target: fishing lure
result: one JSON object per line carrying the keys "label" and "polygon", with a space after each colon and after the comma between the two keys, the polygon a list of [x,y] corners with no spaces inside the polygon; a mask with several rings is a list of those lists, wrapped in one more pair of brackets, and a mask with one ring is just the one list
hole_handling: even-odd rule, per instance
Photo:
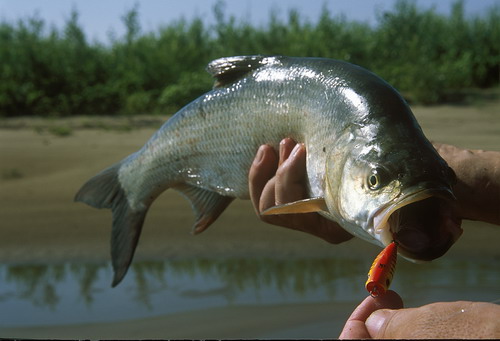
{"label": "fishing lure", "polygon": [[394,274],[397,258],[397,244],[393,241],[384,249],[380,253],[375,259],[368,273],[368,278],[366,282],[365,287],[372,297],[377,297],[385,294],[391,283]]}

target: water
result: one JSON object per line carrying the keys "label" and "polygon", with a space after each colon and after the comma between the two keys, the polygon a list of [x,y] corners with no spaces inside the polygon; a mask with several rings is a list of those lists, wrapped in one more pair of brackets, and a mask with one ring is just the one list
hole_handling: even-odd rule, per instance
{"label": "water", "polygon": [[[364,284],[371,259],[309,259],[305,258],[281,260],[259,258],[249,259],[184,259],[142,262],[136,262],[122,283],[113,290],[110,286],[112,271],[107,263],[21,264],[5,264],[0,266],[0,328],[121,321],[210,308],[249,305],[266,305],[331,302],[332,306],[344,302],[359,302],[367,295]],[[405,298],[406,306],[419,305],[436,301],[469,300],[494,301],[500,298],[500,258],[490,259],[443,259],[420,266],[399,259],[392,288]]]}

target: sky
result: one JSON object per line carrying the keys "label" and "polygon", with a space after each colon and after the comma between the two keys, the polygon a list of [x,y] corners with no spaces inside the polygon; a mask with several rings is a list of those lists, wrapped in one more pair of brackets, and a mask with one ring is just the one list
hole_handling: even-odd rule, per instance
{"label": "sky", "polygon": [[[213,7],[217,0],[39,0],[0,0],[0,21],[14,22],[18,19],[32,16],[36,14],[50,24],[61,28],[69,18],[72,9],[77,9],[79,13],[79,22],[90,40],[108,41],[109,33],[112,31],[120,37],[125,30],[120,18],[136,4],[138,5],[140,23],[143,31],[154,31],[159,27],[181,18],[191,19],[197,16],[202,17],[209,24],[214,22]],[[342,14],[349,20],[363,21],[372,24],[376,24],[376,14],[392,8],[395,0],[225,0],[225,15],[234,15],[236,19],[243,19],[255,25],[265,25],[269,18],[269,14],[271,10],[277,11],[278,15],[285,16],[289,9],[295,9],[299,11],[302,17],[310,21],[316,20],[325,4],[333,15]],[[473,15],[484,14],[486,10],[494,4],[500,5],[500,0],[464,0],[466,15]],[[427,9],[434,7],[440,13],[447,14],[455,0],[415,0],[420,8]]]}

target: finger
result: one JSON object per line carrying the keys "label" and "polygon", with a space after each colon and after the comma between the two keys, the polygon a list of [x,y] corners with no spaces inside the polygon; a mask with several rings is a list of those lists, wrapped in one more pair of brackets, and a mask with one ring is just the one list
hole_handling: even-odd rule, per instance
{"label": "finger", "polygon": [[[305,197],[301,195],[285,195],[286,201],[281,200],[276,197],[276,182],[277,176],[273,176],[265,185],[260,195],[259,204],[259,213],[278,204],[299,200]],[[291,138],[285,138],[280,142],[279,149],[278,173],[281,166],[286,168],[284,169],[289,169],[290,167],[284,165],[289,163],[289,158],[297,145]],[[291,227],[294,223],[293,215],[273,215],[269,216],[261,216],[261,220],[268,223],[287,227]],[[303,169],[292,169],[293,172],[300,171],[305,174],[305,162],[302,166]],[[298,191],[299,194],[304,192],[305,184],[302,184]],[[288,187],[284,184],[284,188]]]}
{"label": "finger", "polygon": [[344,326],[344,327],[339,337],[339,339],[370,339],[371,337],[366,327],[364,322],[357,320],[348,320]]}
{"label": "finger", "polygon": [[[266,183],[262,191],[260,196],[260,200],[258,208],[259,210],[259,214],[267,209],[276,205],[275,191],[275,187],[276,177],[274,176]],[[267,222],[271,222],[275,220],[271,218],[277,217],[278,215],[264,215],[260,218]]]}
{"label": "finger", "polygon": [[[275,191],[275,204],[282,204],[307,198],[306,150],[304,144],[296,144],[291,151],[284,150],[292,145],[291,141],[283,140],[281,145],[280,152],[280,161],[284,161],[278,168],[275,178],[275,184],[273,184]],[[333,243],[339,243],[352,238],[350,234],[337,224],[323,217],[316,213],[281,216],[279,219],[273,220],[273,223],[312,234]],[[286,160],[282,160],[286,157]]]}
{"label": "finger", "polygon": [[376,297],[368,296],[355,310],[350,317],[350,319],[362,320],[363,322],[375,311],[381,309],[399,309],[403,308],[403,302],[401,297],[395,291],[389,290],[383,295]]}
{"label": "finger", "polygon": [[[265,145],[260,147],[249,172],[249,191],[253,206],[262,221],[271,224],[303,231],[321,238],[331,243],[340,243],[353,237],[337,224],[315,213],[307,214],[270,215],[266,216],[259,215],[261,212],[277,204],[291,202],[307,198],[306,153],[304,145],[295,143],[291,138],[281,140],[278,156],[271,146]],[[281,182],[277,190],[276,183],[278,176]],[[280,174],[274,176],[275,171]],[[280,167],[276,170],[278,163]]]}
{"label": "finger", "polygon": [[[262,145],[259,149],[249,171],[249,187],[250,197],[256,212],[260,215],[261,198],[263,190],[270,179],[272,179],[276,171],[278,160],[276,153],[272,147],[268,145]],[[272,202],[274,202],[274,188],[273,190]]]}
{"label": "finger", "polygon": [[307,198],[306,187],[307,189],[306,176],[306,151],[303,144],[296,144],[288,157],[278,168],[276,175],[276,183],[275,188],[276,204],[282,204]]}
{"label": "finger", "polygon": [[[296,143],[291,138],[285,138],[280,142],[279,149],[279,161],[277,161],[275,152],[271,146],[265,145],[260,147],[249,172],[249,178],[250,196],[254,206],[254,207],[258,214],[266,209],[276,205],[275,194],[275,181],[274,177],[277,167],[287,160]],[[270,219],[262,219],[267,221]]]}
{"label": "finger", "polygon": [[381,309],[399,309],[403,308],[403,302],[400,296],[396,292],[389,290],[385,295],[374,298],[369,296],[356,308],[348,319],[339,337],[340,338],[371,338],[370,334],[365,324],[365,322],[370,315],[375,311]]}
{"label": "finger", "polygon": [[[261,211],[277,204],[282,204],[307,198],[306,150],[304,144],[296,144],[292,139],[284,139],[280,144],[280,164],[274,178],[269,181],[261,196]],[[261,217],[262,220],[269,223],[305,232],[321,238],[331,243],[337,244],[343,242],[352,238],[353,236],[336,223],[327,219],[316,213],[311,213],[307,214],[294,214],[269,216]],[[267,197],[267,201],[262,200]]]}
{"label": "finger", "polygon": [[279,166],[285,162],[288,158],[294,147],[295,147],[297,143],[293,140],[290,138],[285,138],[280,142],[279,149],[279,162],[278,166]]}

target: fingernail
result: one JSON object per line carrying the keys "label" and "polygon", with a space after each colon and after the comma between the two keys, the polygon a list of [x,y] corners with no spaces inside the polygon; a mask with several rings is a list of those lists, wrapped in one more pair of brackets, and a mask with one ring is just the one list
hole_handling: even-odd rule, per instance
{"label": "fingernail", "polygon": [[285,138],[280,141],[280,145],[284,145],[287,144],[290,139],[289,138]]}
{"label": "fingernail", "polygon": [[389,318],[394,312],[393,310],[387,309],[381,309],[372,313],[368,318],[365,323],[365,325],[369,333],[372,337],[376,337]]}
{"label": "fingernail", "polygon": [[296,156],[300,150],[304,147],[304,144],[300,143],[299,143],[297,144],[296,144],[292,151],[290,155],[293,157],[297,157]]}

